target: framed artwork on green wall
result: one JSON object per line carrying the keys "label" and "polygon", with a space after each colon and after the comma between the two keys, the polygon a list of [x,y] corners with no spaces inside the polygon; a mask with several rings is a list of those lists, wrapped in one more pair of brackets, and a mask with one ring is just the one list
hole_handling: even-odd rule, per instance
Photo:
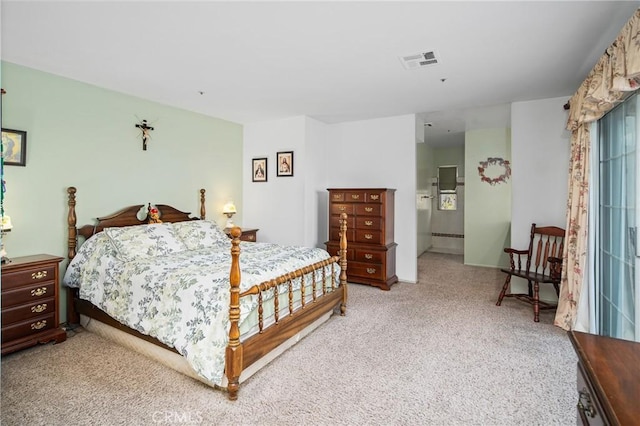
{"label": "framed artwork on green wall", "polygon": [[15,130],[2,128],[2,146],[4,165],[26,166],[26,149],[27,135],[26,131]]}

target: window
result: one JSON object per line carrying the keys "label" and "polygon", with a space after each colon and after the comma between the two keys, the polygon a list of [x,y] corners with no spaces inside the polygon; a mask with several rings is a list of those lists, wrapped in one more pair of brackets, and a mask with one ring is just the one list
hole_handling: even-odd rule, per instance
{"label": "window", "polygon": [[611,111],[598,122],[598,145],[597,149],[598,163],[596,183],[592,188],[597,188],[596,208],[597,232],[595,243],[595,313],[597,320],[599,334],[623,339],[640,341],[640,309],[639,280],[635,278],[638,270],[637,235],[637,206],[638,176],[636,168],[637,158],[636,152],[638,132],[638,97],[635,95]]}

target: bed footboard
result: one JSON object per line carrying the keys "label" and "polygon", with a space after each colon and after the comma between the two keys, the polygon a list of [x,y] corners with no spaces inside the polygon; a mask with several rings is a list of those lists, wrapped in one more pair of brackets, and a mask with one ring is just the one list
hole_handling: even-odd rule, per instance
{"label": "bed footboard", "polygon": [[[346,314],[347,292],[346,270],[347,266],[347,245],[346,234],[347,215],[343,213],[340,220],[341,237],[339,255],[296,270],[269,281],[254,286],[241,294],[240,289],[241,277],[239,259],[241,230],[237,226],[231,230],[232,242],[231,254],[232,260],[230,275],[230,298],[229,317],[230,321],[229,340],[226,350],[225,371],[228,381],[228,396],[232,401],[238,398],[239,381],[242,371],[273,349],[328,312],[340,305],[341,316]],[[257,294],[259,298],[258,315],[259,332],[240,343],[240,298]],[[274,295],[273,302],[275,307],[274,324],[265,328],[262,313],[262,293],[273,289]],[[285,292],[288,296],[288,314],[283,318],[279,319],[279,288],[284,285],[289,287]],[[297,278],[301,278],[300,293],[300,306],[294,310],[294,293],[291,282]],[[341,268],[338,284],[335,280],[332,272],[328,288],[325,273],[326,267],[330,267],[333,273],[336,262]],[[311,301],[307,302],[305,296],[305,277],[312,272]],[[318,270],[322,271],[321,289],[317,287],[316,274]]]}

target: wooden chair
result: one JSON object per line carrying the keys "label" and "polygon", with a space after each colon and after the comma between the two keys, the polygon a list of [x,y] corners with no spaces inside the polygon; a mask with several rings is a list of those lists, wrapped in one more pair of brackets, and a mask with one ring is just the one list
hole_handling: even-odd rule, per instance
{"label": "wooden chair", "polygon": [[[553,309],[558,306],[539,300],[539,283],[552,283],[558,296],[561,276],[562,260],[565,233],[564,229],[553,226],[539,227],[534,223],[531,227],[530,240],[528,250],[517,250],[509,247],[503,250],[510,255],[510,269],[500,269],[507,274],[506,279],[495,305],[500,306],[504,297],[514,297],[532,304],[534,312],[534,321],[539,322],[539,309]],[[507,293],[513,275],[528,280],[528,293]]]}

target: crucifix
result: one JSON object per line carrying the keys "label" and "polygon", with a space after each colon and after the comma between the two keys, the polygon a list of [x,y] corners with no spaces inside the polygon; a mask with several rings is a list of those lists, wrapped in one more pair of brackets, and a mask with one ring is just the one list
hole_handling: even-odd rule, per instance
{"label": "crucifix", "polygon": [[147,141],[150,137],[150,131],[154,130],[154,127],[148,126],[147,124],[147,120],[142,120],[142,122],[140,123],[135,125],[135,127],[141,129],[142,134],[143,150],[146,151],[147,149]]}

